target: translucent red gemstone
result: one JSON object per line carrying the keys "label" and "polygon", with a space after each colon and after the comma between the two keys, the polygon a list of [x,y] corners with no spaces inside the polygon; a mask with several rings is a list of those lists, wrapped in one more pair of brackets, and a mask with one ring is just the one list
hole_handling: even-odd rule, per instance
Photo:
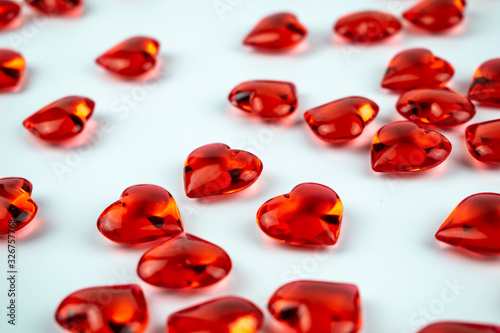
{"label": "translucent red gemstone", "polygon": [[170,193],[161,187],[149,184],[132,186],[128,188],[122,193],[121,198],[103,211],[98,220],[97,225],[100,232],[106,237],[114,242],[126,244],[133,244],[146,242],[162,238],[174,236],[183,232],[183,227],[177,205]]}
{"label": "translucent red gemstone", "polygon": [[19,84],[24,74],[26,65],[23,56],[16,52],[11,50],[5,49],[0,49],[0,91],[9,90],[16,88]]}
{"label": "translucent red gemstone", "polygon": [[422,128],[416,124],[409,122],[403,121],[388,124],[380,129],[376,134],[372,143],[371,153],[372,169],[377,172],[410,172],[426,170],[434,167],[440,164],[447,158],[451,151],[452,147],[448,139],[436,131]]}
{"label": "translucent red gemstone", "polygon": [[500,58],[496,58],[487,61],[478,68],[475,73],[470,86],[468,96],[473,100],[486,104],[494,106],[500,106]]}
{"label": "translucent red gemstone", "polygon": [[137,272],[140,278],[149,284],[160,287],[173,289],[194,288],[204,287],[215,284],[227,276],[232,268],[232,264],[229,256],[223,249],[216,245],[195,236],[188,234],[182,234],[154,247],[145,253],[140,260],[137,268]]}
{"label": "translucent red gemstone", "polygon": [[51,142],[61,142],[76,136],[83,131],[86,123],[93,113],[95,103],[91,100],[85,97],[77,96],[70,96],[58,100],[46,106],[23,121],[23,126],[36,136],[43,140]]}
{"label": "translucent red gemstone", "polygon": [[493,121],[484,122],[471,125],[466,129],[466,140],[468,149],[472,156],[479,161],[490,164],[500,164],[500,120],[491,120]]}
{"label": "translucent red gemstone", "polygon": [[370,43],[380,41],[392,36],[401,30],[402,26],[399,20],[394,16],[388,13],[376,11],[363,11],[354,13],[344,16],[337,21],[334,27],[334,32],[355,43]]}
{"label": "translucent red gemstone", "polygon": [[137,77],[153,69],[157,61],[157,55],[160,47],[159,42],[154,39],[147,37],[133,37],[122,42],[100,56],[96,59],[96,63],[107,70],[115,74],[126,77]]}
{"label": "translucent red gemstone", "polygon": [[468,98],[458,93],[447,88],[437,88],[435,89],[421,89],[413,90],[403,93],[396,104],[396,108],[401,115],[409,120],[422,125],[432,125],[440,127],[450,127],[462,124],[470,120],[476,113],[475,107]]}
{"label": "translucent red gemstone", "polygon": [[141,333],[145,331],[149,321],[149,315],[145,298],[142,289],[137,285],[119,285],[115,286],[108,286],[88,288],[77,291],[67,296],[61,303],[57,309],[55,315],[56,321],[66,330],[77,333],[101,333],[128,332]]}
{"label": "translucent red gemstone", "polygon": [[3,28],[12,22],[19,15],[21,8],[16,2],[12,1],[0,1],[0,29]]}
{"label": "translucent red gemstone", "polygon": [[15,231],[22,228],[32,221],[36,214],[38,209],[38,207],[31,197],[32,189],[32,184],[27,180],[23,178],[11,177],[13,178],[0,178],[0,234],[7,234],[11,230]]}
{"label": "translucent red gemstone", "polygon": [[50,15],[62,15],[74,10],[75,9],[82,6],[84,1],[82,0],[26,0],[26,3],[36,10],[42,13]]}
{"label": "translucent red gemstone", "polygon": [[447,61],[435,56],[430,50],[418,48],[403,51],[397,54],[390,62],[382,82],[382,87],[398,91],[406,91],[421,88],[434,88],[443,86],[451,79],[454,74],[454,69]]}
{"label": "translucent red gemstone", "polygon": [[442,225],[436,234],[436,238],[440,241],[465,249],[476,252],[488,254],[500,254],[500,194],[494,193],[480,193],[468,197],[461,202],[450,215]]}
{"label": "translucent red gemstone", "polygon": [[304,183],[296,186],[290,193],[279,196],[269,200],[261,206],[257,214],[257,221],[262,231],[272,238],[276,240],[291,244],[300,245],[317,245],[324,246],[333,245],[337,242],[340,231],[343,212],[343,206],[341,201],[336,192],[324,185],[313,183]]}
{"label": "translucent red gemstone", "polygon": [[351,284],[311,281],[296,281],[285,285],[278,289],[271,297],[268,304],[268,308],[271,314],[278,320],[298,333],[318,333],[322,332],[335,333],[356,333],[361,329],[362,323],[361,305],[359,293],[357,286]]}
{"label": "translucent red gemstone", "polygon": [[236,86],[231,92],[228,98],[232,105],[242,110],[256,115],[262,118],[269,119],[280,118],[285,117],[293,113],[296,109],[298,105],[296,90],[294,83],[279,81],[247,81]]}
{"label": "translucent red gemstone", "polygon": [[307,111],[304,115],[306,121],[318,138],[331,143],[336,143],[354,139],[361,135],[365,127],[375,118],[378,113],[379,109],[378,105],[366,98],[353,96],[355,97],[348,97],[331,102]]}
{"label": "translucent red gemstone", "polygon": [[431,32],[440,32],[455,26],[462,21],[463,17],[464,17],[463,12],[465,8],[465,0],[424,0],[403,13],[403,17],[414,25]]}
{"label": "translucent red gemstone", "polygon": [[429,325],[418,331],[418,333],[500,333],[500,326],[489,325],[483,324],[478,324],[462,322],[437,322]]}
{"label": "translucent red gemstone", "polygon": [[307,37],[307,30],[298,20],[296,16],[290,13],[279,13],[268,16],[261,20],[246,37],[243,42],[244,45],[250,46],[263,51],[278,51],[287,50],[297,45]]}
{"label": "translucent red gemstone", "polygon": [[226,144],[215,143],[200,147],[192,152],[188,157],[184,166],[184,179],[186,195],[191,198],[198,198],[232,193],[240,191],[250,186],[257,180],[261,173],[263,168],[262,163],[258,157],[246,151],[231,149]]}
{"label": "translucent red gemstone", "polygon": [[169,316],[167,322],[167,332],[170,333],[233,333],[256,333],[261,326],[264,319],[262,311],[255,305],[249,301],[241,298],[232,297],[219,298],[200,304],[188,308],[174,313]]}

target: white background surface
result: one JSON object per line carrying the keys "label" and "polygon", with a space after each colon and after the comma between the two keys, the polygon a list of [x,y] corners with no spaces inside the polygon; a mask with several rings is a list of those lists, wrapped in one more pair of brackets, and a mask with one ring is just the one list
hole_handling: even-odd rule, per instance
{"label": "white background surface", "polygon": [[[263,307],[273,291],[289,280],[302,278],[355,283],[361,290],[364,318],[363,332],[412,333],[427,321],[417,313],[427,308],[433,319],[453,319],[500,324],[500,260],[475,257],[439,244],[432,236],[454,207],[467,196],[482,191],[499,192],[500,177],[497,169],[480,167],[465,150],[463,127],[443,132],[455,145],[447,162],[429,172],[403,178],[377,174],[370,169],[369,146],[373,134],[381,125],[400,119],[394,109],[397,96],[378,87],[389,59],[402,49],[425,46],[454,65],[457,73],[449,86],[465,94],[475,68],[487,59],[499,57],[500,2],[491,0],[470,0],[465,24],[443,36],[430,36],[408,29],[386,43],[360,48],[347,45],[331,35],[334,21],[345,13],[372,8],[400,13],[416,1],[310,1],[220,0],[235,5],[220,15],[211,1],[119,0],[87,0],[83,17],[35,21],[24,7],[24,25],[0,35],[0,47],[17,49],[25,56],[28,66],[26,79],[20,92],[0,94],[1,177],[16,176],[28,178],[34,185],[33,197],[40,207],[37,219],[18,234],[19,295],[18,324],[15,328],[5,326],[6,280],[0,282],[1,332],[62,332],[53,319],[55,308],[66,295],[81,288],[110,284],[139,283],[145,291],[151,315],[150,333],[164,332],[166,317],[176,310],[221,295],[245,296]],[[95,225],[97,217],[127,186],[143,183],[157,184],[171,191],[180,208],[186,231],[222,246],[233,259],[234,269],[225,281],[209,289],[183,293],[160,291],[142,282],[135,273],[136,263],[149,246],[129,248],[113,244],[100,235]],[[265,200],[290,191],[295,185],[309,180],[331,186],[344,201],[345,213],[340,240],[335,247],[318,251],[283,246],[266,237],[255,223],[255,213]],[[264,163],[264,172],[256,184],[241,194],[218,200],[202,201],[188,199],[183,192],[182,172],[184,160],[193,149],[215,141],[256,153]],[[21,124],[23,119],[55,99],[76,94],[91,97],[97,104],[93,120],[85,133],[91,142],[79,147],[53,148],[33,139]],[[379,116],[353,145],[334,147],[319,143],[302,120],[304,110],[351,94],[371,98],[382,107]],[[295,82],[301,99],[295,124],[284,128],[261,123],[230,107],[225,97],[234,85],[249,79],[275,79]],[[157,38],[161,43],[161,76],[151,84],[122,81],[112,77],[93,63],[96,56],[123,39],[140,34]],[[296,13],[310,33],[306,44],[286,55],[261,55],[242,48],[241,40],[257,21],[268,14],[284,10]],[[441,299],[449,281],[467,287],[445,305]],[[473,122],[500,118],[500,109],[480,107]],[[6,240],[1,241],[0,267],[6,272]],[[285,332],[268,317],[264,332]],[[58,176],[53,167],[60,162],[72,171]]]}

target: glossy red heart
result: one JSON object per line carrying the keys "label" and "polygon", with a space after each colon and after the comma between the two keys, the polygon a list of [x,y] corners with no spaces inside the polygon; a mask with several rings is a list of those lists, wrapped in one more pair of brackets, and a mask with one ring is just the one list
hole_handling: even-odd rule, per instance
{"label": "glossy red heart", "polygon": [[461,202],[458,205],[442,225],[436,234],[437,239],[448,244],[476,252],[485,254],[500,255],[500,194],[496,193],[479,193],[468,197]]}
{"label": "glossy red heart", "polygon": [[401,115],[411,121],[423,126],[430,125],[446,128],[460,125],[470,120],[476,113],[475,107],[468,98],[458,93],[447,88],[437,88],[433,89],[417,89],[406,92],[401,95],[395,107]]}
{"label": "glossy red heart", "polygon": [[259,158],[248,152],[241,150],[232,149],[227,145],[219,143],[215,143],[200,147],[192,152],[188,157],[185,163],[184,172],[185,191],[187,196],[191,198],[197,198],[213,196],[232,193],[240,191],[250,186],[257,180],[261,173],[263,168],[262,163]]}
{"label": "glossy red heart", "polygon": [[9,233],[9,230],[16,231],[24,227],[33,220],[37,213],[38,207],[31,197],[32,189],[32,184],[24,178],[12,177],[10,178],[4,178],[0,179],[0,234],[5,234]]}
{"label": "glossy red heart", "polygon": [[447,158],[451,151],[452,147],[448,139],[436,131],[422,128],[415,124],[410,122],[403,121],[391,123],[381,128],[376,134],[373,140],[371,150],[371,155],[372,169],[377,172],[412,172],[426,170],[434,167],[440,164]]}
{"label": "glossy red heart", "polygon": [[167,329],[168,333],[193,333],[197,332],[214,333],[222,332],[227,333],[256,333],[262,325],[264,318],[262,311],[253,303],[245,299],[237,297],[221,297],[175,312],[169,316],[167,322]]}
{"label": "glossy red heart", "polygon": [[416,333],[500,333],[500,326],[491,325],[487,324],[483,324],[463,322],[452,321],[446,322],[443,321],[430,324],[421,329]]}
{"label": "glossy red heart", "polygon": [[182,234],[158,245],[147,251],[142,257],[137,267],[137,272],[140,278],[146,282],[152,285],[164,288],[175,289],[187,289],[204,287],[212,285],[223,279],[228,275],[232,268],[232,263],[230,257],[221,247],[195,236],[188,234]]}
{"label": "glossy red heart", "polygon": [[152,38],[143,36],[137,36],[128,39],[116,45],[106,52],[101,55],[96,59],[96,63],[110,72],[123,77],[133,78],[138,77],[150,71],[156,66],[158,54],[160,49],[160,45],[158,41]]}
{"label": "glossy red heart", "polygon": [[88,98],[80,96],[69,96],[57,100],[44,107],[23,121],[23,126],[34,135],[39,138],[46,141],[55,143],[64,141],[72,138],[80,134],[84,129],[86,124],[92,115],[95,107],[95,102]]}
{"label": "glossy red heart", "polygon": [[489,105],[495,107],[500,107],[500,58],[495,58],[487,61],[480,65],[476,70],[469,88],[468,97],[482,104]]}
{"label": "glossy red heart", "polygon": [[304,117],[309,126],[317,137],[327,142],[336,143],[352,140],[360,136],[365,128],[377,115],[380,107],[372,101],[363,97],[355,96],[351,96],[328,103],[309,110],[305,112]]}
{"label": "glossy red heart", "polygon": [[69,332],[103,333],[120,332],[128,332],[141,333],[145,332],[149,322],[149,313],[143,291],[139,285],[116,285],[112,286],[93,287],[79,290],[70,294],[61,302],[56,311],[55,318],[59,325]]}
{"label": "glossy red heart", "polygon": [[296,16],[290,13],[278,13],[266,17],[261,20],[246,37],[243,42],[244,45],[249,46],[262,51],[283,51],[294,47],[304,40],[307,35],[307,30],[299,21]]}
{"label": "glossy red heart", "polygon": [[357,286],[352,284],[317,281],[299,280],[284,285],[277,289],[271,297],[268,303],[268,310],[274,318],[297,333],[356,333],[361,331],[362,325],[362,314],[360,294]]}
{"label": "glossy red heart", "polygon": [[114,203],[104,210],[98,219],[97,226],[100,232],[106,237],[114,242],[126,244],[133,244],[146,242],[162,238],[174,236],[183,232],[183,226],[176,202],[169,192],[161,187],[154,185],[136,185],[128,188],[123,192],[119,200]]}
{"label": "glossy red heart", "polygon": [[296,186],[290,193],[273,198],[268,201],[261,206],[257,214],[257,221],[261,229],[269,236],[276,240],[291,244],[300,245],[319,245],[323,246],[334,245],[337,241],[339,235],[343,213],[343,206],[341,201],[336,192],[324,185],[313,183],[304,183]]}
{"label": "glossy red heart", "polygon": [[390,61],[381,85],[384,88],[400,91],[406,91],[421,88],[435,88],[444,86],[454,75],[454,69],[452,65],[445,60],[436,56],[429,50],[421,48],[407,49],[399,53]]}

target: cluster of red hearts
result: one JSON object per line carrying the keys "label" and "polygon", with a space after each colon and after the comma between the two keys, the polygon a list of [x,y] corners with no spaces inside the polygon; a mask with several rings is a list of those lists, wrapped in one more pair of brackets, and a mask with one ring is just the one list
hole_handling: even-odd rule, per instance
{"label": "cluster of red hearts", "polygon": [[[475,116],[475,107],[471,100],[500,107],[500,59],[493,59],[482,64],[475,73],[467,97],[443,87],[455,74],[452,65],[425,49],[410,49],[398,54],[391,60],[381,86],[402,93],[395,108],[410,121],[392,123],[380,128],[372,142],[372,169],[378,172],[413,172],[426,170],[441,164],[451,152],[451,143],[433,128],[447,128],[463,124]],[[103,211],[97,222],[98,230],[111,241],[122,244],[138,244],[162,240],[144,254],[137,265],[137,276],[150,285],[172,290],[207,287],[225,279],[233,265],[229,256],[221,247],[185,232],[176,202],[168,191],[156,185],[135,185],[126,189],[118,200]],[[344,205],[335,191],[321,184],[304,183],[296,186],[290,193],[278,196],[264,203],[257,212],[257,225],[272,239],[295,246],[331,246],[336,244],[340,234]],[[300,280],[281,286],[270,298],[267,308],[274,318],[297,332],[306,333],[357,333],[363,325],[359,289],[353,284]],[[56,311],[56,321],[68,331],[92,333],[115,332],[144,332],[150,320],[144,293],[137,284],[88,288],[74,292],[63,300]],[[184,165],[185,192],[190,199],[226,195],[245,190],[259,178],[264,168],[260,159],[251,153],[217,143],[203,146],[190,153]],[[479,193],[464,199],[443,223],[435,236],[439,240],[467,250],[484,254],[500,254],[500,193]],[[167,321],[167,331],[171,333],[211,332],[254,333],[262,326],[264,314],[254,303],[238,297],[222,297],[171,314]],[[377,115],[379,108],[376,103],[363,97],[346,97],[309,110],[303,115],[314,134],[326,142],[337,143],[356,139]],[[82,133],[96,103],[87,97],[71,96],[53,102],[26,119],[23,125],[39,139],[55,144],[69,140]],[[299,105],[294,83],[277,81],[249,81],[239,85],[230,92],[229,99],[234,106],[259,118],[273,121],[288,117]],[[134,78],[147,74],[155,67],[160,45],[154,38],[133,37],[117,45],[96,59],[98,65],[121,77]],[[34,219],[39,208],[31,197],[32,184],[24,178],[2,178],[0,182],[0,233],[7,234],[21,229]],[[285,51],[299,44],[308,32],[292,14],[282,13],[263,18],[244,40],[244,44],[262,51]],[[403,27],[398,19],[387,13],[367,11],[345,16],[336,23],[334,31],[353,42],[366,43],[379,41],[397,33]],[[460,0],[425,0],[404,14],[405,19],[420,27],[435,33],[450,28],[462,21],[465,3]],[[473,157],[483,163],[500,164],[500,120],[470,125],[466,130],[467,145]],[[0,89],[7,90],[18,86],[24,73],[25,59],[13,50],[0,50]],[[471,333],[500,332],[500,326],[457,322],[438,322],[421,329],[420,333],[466,332]],[[58,12],[78,8],[82,1],[26,1]],[[0,1],[0,8],[9,14],[0,17],[1,24],[6,25],[19,13],[19,6],[11,1]]]}
{"label": "cluster of red hearts", "polygon": [[[371,156],[372,169],[377,172],[411,172],[427,170],[441,164],[450,154],[452,147],[448,139],[434,128],[452,128],[466,123],[474,117],[476,110],[472,101],[500,108],[500,58],[489,60],[479,66],[473,76],[467,97],[444,86],[454,76],[454,68],[449,62],[433,54],[430,50],[419,48],[402,51],[393,57],[381,82],[383,88],[402,93],[396,104],[397,112],[410,121],[389,123],[376,133],[372,143]],[[316,107],[305,112],[304,117],[311,130],[320,139],[331,144],[344,143],[360,136],[367,125],[377,116],[380,107],[374,102],[361,96],[350,96]],[[230,102],[238,108],[266,120],[282,119],[291,115],[298,107],[298,97],[294,83],[278,81],[248,81],[235,87],[229,97]],[[296,46],[306,38],[307,30],[293,14],[281,13],[264,18],[244,40],[244,44],[262,51],[285,51]],[[387,13],[364,11],[345,16],[337,21],[333,30],[350,41],[357,43],[373,43],[394,35],[402,26],[397,18]],[[448,0],[426,0],[405,12],[403,16],[417,26],[432,32],[440,32],[456,25],[463,19],[464,2]],[[466,144],[471,155],[480,162],[496,165],[500,164],[500,119],[471,125],[466,130]]]}
{"label": "cluster of red hearts", "polygon": [[[230,273],[232,266],[231,258],[221,247],[185,232],[176,202],[167,190],[155,185],[136,185],[126,189],[118,200],[103,211],[97,221],[98,230],[109,240],[122,244],[136,244],[159,240],[163,241],[144,253],[137,266],[137,274],[146,283],[169,290],[190,289],[210,286],[222,280]],[[335,244],[339,236],[343,212],[342,202],[333,190],[321,184],[305,183],[297,186],[289,193],[271,199],[263,204],[257,212],[257,221],[261,229],[273,239],[293,245],[307,245],[326,246]],[[299,332],[356,332],[361,328],[362,316],[359,289],[353,284],[300,280],[281,286],[270,298],[267,309],[278,320]],[[56,319],[61,326],[73,332],[100,332],[104,327],[112,332],[144,332],[149,320],[147,304],[142,290],[137,284],[88,288],[74,292],[63,300],[56,311]],[[185,179],[186,195],[197,198],[228,194],[245,189],[255,181],[263,169],[260,160],[249,153],[229,149],[226,145],[214,144],[199,148],[188,156],[185,166]],[[482,193],[467,198],[457,206],[437,232],[436,237],[445,242],[479,253],[500,253],[498,245],[498,222],[500,218],[500,194]],[[201,332],[257,332],[263,322],[263,313],[254,303],[238,297],[221,297],[171,314],[167,321],[168,332],[188,333]],[[19,178],[0,178],[0,195],[2,206],[2,233],[21,228],[34,218],[39,208],[31,198],[32,186],[27,180]],[[500,327],[481,324],[439,322],[424,328],[419,333],[455,332],[464,330],[471,333],[498,332]],[[217,170],[209,177],[215,181],[208,180],[204,169]],[[478,232],[485,237],[477,238]]]}

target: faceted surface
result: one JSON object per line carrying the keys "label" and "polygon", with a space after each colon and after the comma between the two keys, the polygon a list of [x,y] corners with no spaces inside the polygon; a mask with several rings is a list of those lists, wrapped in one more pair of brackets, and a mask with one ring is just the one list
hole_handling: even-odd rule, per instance
{"label": "faceted surface", "polygon": [[436,238],[443,242],[472,251],[487,254],[500,254],[500,194],[494,193],[480,193],[471,196],[465,199],[459,204],[442,225],[436,234]]}
{"label": "faceted surface", "polygon": [[461,322],[437,322],[429,325],[417,332],[420,333],[500,333],[500,326],[487,325],[483,324],[477,324]]}
{"label": "faceted surface", "polygon": [[232,267],[231,259],[226,252],[218,246],[195,236],[188,234],[183,234],[167,241],[154,247],[145,253],[140,260],[137,268],[137,272],[140,278],[151,285],[166,288],[176,289],[205,287],[217,283],[228,275]]}
{"label": "faceted surface", "polygon": [[236,86],[231,92],[228,98],[232,105],[246,112],[252,113],[263,118],[280,118],[285,117],[293,113],[297,107],[298,103],[295,85],[293,83],[280,81],[247,81]]}
{"label": "faceted surface", "polygon": [[71,332],[80,333],[107,333],[128,332],[141,333],[145,331],[149,321],[149,315],[144,295],[139,285],[118,285],[116,286],[108,286],[88,288],[77,291],[67,296],[61,303],[57,309],[55,315],[56,321],[65,329]]}
{"label": "faceted surface", "polygon": [[468,150],[474,158],[484,163],[493,164],[500,164],[500,120],[491,120],[493,121],[484,122],[471,125],[466,129],[466,139]]}
{"label": "faceted surface", "polygon": [[[31,199],[32,185],[27,179],[13,177],[11,178],[0,178],[0,234],[7,234],[10,229],[16,231],[27,225],[36,215],[38,208],[37,204]],[[15,227],[13,229],[11,223],[15,223]]]}
{"label": "faceted surface", "polygon": [[183,227],[177,205],[170,193],[161,187],[154,185],[149,185],[145,184],[132,186],[126,189],[122,194],[119,200],[114,203],[104,210],[98,219],[97,226],[99,230],[104,236],[113,241],[118,243],[131,244],[147,242],[153,240],[177,235],[183,231]]}
{"label": "faceted surface", "polygon": [[476,113],[475,107],[468,98],[458,93],[447,88],[438,88],[434,89],[417,89],[406,92],[401,95],[396,105],[398,112],[404,117],[411,121],[421,125],[432,125],[445,128],[460,125],[470,120]]}
{"label": "faceted surface", "polygon": [[379,108],[377,104],[370,100],[362,97],[352,96],[354,97],[348,97],[331,102],[307,111],[304,115],[306,121],[317,137],[325,141],[333,143],[341,142],[354,139],[360,135],[364,129],[378,114]]}
{"label": "faceted surface", "polygon": [[489,60],[484,63],[476,70],[469,89],[468,95],[470,99],[486,104],[494,106],[500,106],[500,58],[498,58]]}
{"label": "faceted surface", "polygon": [[414,25],[431,32],[440,32],[456,25],[462,21],[463,17],[463,12],[465,8],[465,0],[424,0],[403,13],[403,17]]}
{"label": "faceted surface", "polygon": [[265,51],[278,51],[287,50],[299,44],[307,36],[307,30],[298,20],[296,16],[290,13],[280,13],[268,16],[261,20],[246,37],[243,42],[243,44],[249,46]]}
{"label": "faceted surface", "polygon": [[257,214],[257,221],[261,229],[269,236],[277,240],[291,244],[302,245],[334,245],[337,241],[340,231],[343,212],[343,206],[341,201],[336,192],[324,185],[313,183],[303,183],[296,186],[290,193],[271,199],[262,205]]}
{"label": "faceted surface", "polygon": [[70,96],[58,100],[46,106],[23,121],[23,126],[36,136],[43,140],[51,142],[60,142],[71,138],[81,133],[84,129],[86,123],[93,113],[95,103],[91,100],[85,97],[77,96]]}
{"label": "faceted surface", "polygon": [[9,90],[17,87],[21,80],[24,74],[26,64],[24,58],[18,53],[14,51],[6,49],[0,49],[0,91]]}
{"label": "faceted surface", "polygon": [[452,147],[450,141],[438,132],[422,128],[415,124],[410,122],[403,121],[391,123],[381,128],[376,134],[372,143],[371,153],[372,169],[377,172],[412,172],[426,170],[434,167],[440,164],[447,158],[451,151]]}
{"label": "faceted surface", "polygon": [[96,63],[110,72],[126,77],[137,77],[153,69],[156,63],[160,45],[159,42],[154,39],[147,37],[133,37],[122,42],[100,56],[96,59]]}
{"label": "faceted surface", "polygon": [[18,16],[21,9],[21,8],[16,2],[12,1],[0,1],[0,29],[6,26],[11,22]]}
{"label": "faceted surface", "polygon": [[241,298],[233,297],[225,297],[212,300],[174,313],[170,315],[167,321],[167,333],[256,333],[259,328],[262,324],[264,319],[263,314],[259,308],[249,301]]}
{"label": "faceted surface", "polygon": [[403,51],[397,54],[390,62],[382,82],[382,87],[398,91],[406,91],[421,88],[434,88],[442,86],[451,79],[454,74],[454,68],[446,61],[433,55],[432,52],[426,49],[417,48]]}
{"label": "faceted surface", "polygon": [[399,20],[391,14],[377,11],[363,11],[354,13],[344,16],[337,21],[334,27],[334,31],[338,34],[355,43],[368,43],[377,42],[392,36],[401,30],[402,26]]}
{"label": "faceted surface", "polygon": [[188,157],[184,166],[184,179],[186,195],[191,198],[198,198],[232,193],[240,191],[248,187],[254,183],[260,175],[263,169],[262,162],[254,155],[246,151],[231,149],[226,144],[215,143],[200,147],[192,152]]}
{"label": "faceted surface", "polygon": [[357,333],[361,328],[362,324],[361,303],[357,286],[351,284],[311,281],[296,281],[285,285],[278,289],[271,297],[268,304],[268,308],[271,314],[280,322],[292,328],[298,333],[317,333],[321,332],[336,333]]}
{"label": "faceted surface", "polygon": [[67,13],[83,5],[84,0],[26,0],[26,3],[38,11],[45,14],[52,15],[62,15]]}

